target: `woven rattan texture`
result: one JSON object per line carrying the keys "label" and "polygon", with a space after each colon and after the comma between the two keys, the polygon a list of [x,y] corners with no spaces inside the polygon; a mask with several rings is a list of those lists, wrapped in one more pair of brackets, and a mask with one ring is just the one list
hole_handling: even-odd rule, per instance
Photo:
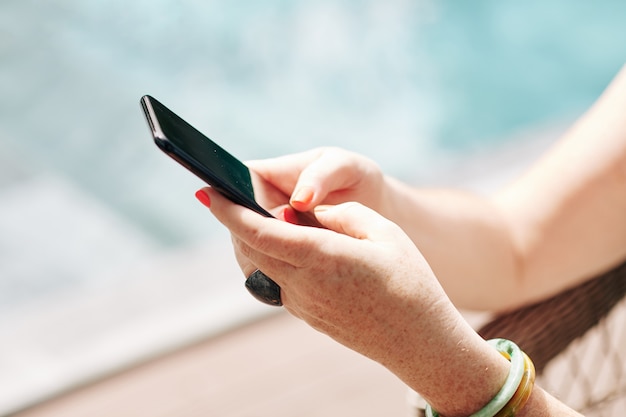
{"label": "woven rattan texture", "polygon": [[609,272],[549,299],[499,316],[482,327],[479,332],[485,338],[503,337],[515,341],[534,361],[540,376],[538,381],[544,389],[589,417],[623,417],[626,409],[626,361],[623,357],[626,345],[626,262]]}

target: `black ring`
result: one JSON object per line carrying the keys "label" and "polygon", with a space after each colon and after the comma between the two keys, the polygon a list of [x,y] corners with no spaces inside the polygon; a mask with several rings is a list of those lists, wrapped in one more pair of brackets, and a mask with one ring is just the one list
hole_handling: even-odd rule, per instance
{"label": "black ring", "polygon": [[258,269],[251,273],[246,280],[245,285],[249,292],[258,300],[266,304],[273,306],[282,306],[281,293],[281,289],[279,285]]}

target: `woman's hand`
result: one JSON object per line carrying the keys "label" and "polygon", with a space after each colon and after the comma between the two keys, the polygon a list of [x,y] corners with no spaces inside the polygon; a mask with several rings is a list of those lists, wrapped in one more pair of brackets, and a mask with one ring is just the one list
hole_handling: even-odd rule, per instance
{"label": "woman's hand", "polygon": [[[320,206],[315,211],[317,219],[326,229],[293,225],[276,219],[266,218],[229,201],[212,189],[203,189],[210,196],[212,213],[231,231],[238,261],[245,275],[249,275],[256,269],[260,269],[280,285],[283,304],[291,313],[345,345],[379,361],[384,361],[391,351],[401,351],[407,329],[421,328],[419,318],[429,316],[432,309],[448,304],[447,298],[419,251],[399,227],[358,203],[348,203],[337,206]],[[432,326],[432,319],[423,328]]]}
{"label": "woman's hand", "polygon": [[[266,217],[231,202],[211,188],[201,190],[208,198],[202,198],[220,222],[231,231],[237,259],[246,277],[258,268],[280,285],[283,305],[291,313],[342,344],[380,363],[421,394],[437,409],[449,415],[464,415],[469,410],[477,410],[497,392],[508,372],[508,362],[482,340],[464,320],[448,299],[424,258],[410,239],[397,225],[358,203],[346,203],[335,206],[318,206],[314,214],[324,228],[301,226]],[[455,392],[455,400],[450,402],[450,392]],[[465,381],[461,388],[458,384],[459,380]]]}
{"label": "woman's hand", "polygon": [[349,201],[357,201],[379,212],[382,208],[384,185],[383,173],[374,162],[358,154],[335,148],[319,148],[310,151],[266,160],[251,161],[247,163],[252,172],[256,197],[260,204],[270,210],[288,204],[298,211],[307,213],[320,204],[336,204]]}

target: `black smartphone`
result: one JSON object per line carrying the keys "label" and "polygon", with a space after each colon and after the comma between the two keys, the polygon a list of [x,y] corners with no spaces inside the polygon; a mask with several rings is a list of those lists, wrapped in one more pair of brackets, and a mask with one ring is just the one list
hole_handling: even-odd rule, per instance
{"label": "black smartphone", "polygon": [[254,192],[249,169],[240,161],[151,96],[145,95],[140,99],[141,105],[156,145],[164,152],[230,200],[267,217],[274,217],[255,201]]}

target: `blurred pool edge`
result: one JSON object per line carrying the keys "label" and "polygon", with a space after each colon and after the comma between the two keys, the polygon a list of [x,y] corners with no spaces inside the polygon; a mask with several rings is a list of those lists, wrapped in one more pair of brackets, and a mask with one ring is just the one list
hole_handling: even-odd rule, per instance
{"label": "blurred pool edge", "polygon": [[[206,339],[211,338],[280,311],[260,304],[250,298],[244,289],[241,274],[232,257],[216,253],[216,245],[208,244],[145,260],[129,270],[123,278],[130,283],[122,289],[111,286],[104,288],[88,288],[55,296],[4,314],[0,317],[2,356],[0,360],[0,415],[12,413],[100,379]],[[224,285],[215,285],[215,280],[204,279],[208,262],[214,274],[221,276]]]}

